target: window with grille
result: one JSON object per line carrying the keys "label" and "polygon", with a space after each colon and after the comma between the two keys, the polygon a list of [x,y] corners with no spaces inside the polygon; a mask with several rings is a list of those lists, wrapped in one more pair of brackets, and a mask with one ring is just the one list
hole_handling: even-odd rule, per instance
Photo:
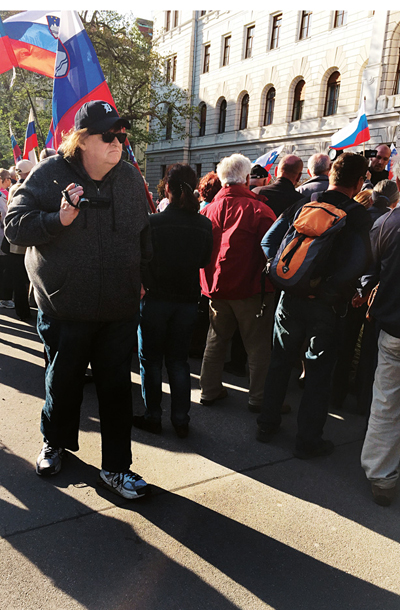
{"label": "window with grille", "polygon": [[301,40],[310,37],[312,11],[302,11],[301,22],[299,38]]}
{"label": "window with grille", "polygon": [[334,28],[336,28],[346,24],[347,22],[347,11],[335,11],[334,22]]}
{"label": "window with grille", "polygon": [[171,81],[174,82],[176,81],[176,77],[177,61],[177,56],[174,56],[172,59],[171,77]]}
{"label": "window with grille", "polygon": [[209,72],[210,54],[210,45],[205,45],[204,48],[204,56],[203,69],[203,73],[207,73]]}
{"label": "window with grille", "polygon": [[239,129],[242,130],[247,128],[248,121],[249,101],[249,95],[247,94],[246,93],[242,99]]}
{"label": "window with grille", "polygon": [[205,134],[206,126],[206,122],[207,108],[205,103],[200,104],[200,123],[199,136],[204,136]]}
{"label": "window with grille", "polygon": [[173,109],[171,105],[168,108],[167,112],[166,127],[166,140],[170,140],[172,137],[173,114]]}
{"label": "window with grille", "polygon": [[305,80],[300,80],[295,87],[294,98],[292,117],[292,121],[301,120],[303,112],[304,101],[305,91]]}
{"label": "window with grille", "polygon": [[273,123],[273,118],[275,102],[275,98],[276,92],[274,87],[272,87],[267,91],[266,102],[264,120],[264,125],[269,125]]}
{"label": "window with grille", "polygon": [[330,77],[328,81],[324,116],[328,116],[333,115],[337,113],[338,103],[340,87],[340,73],[336,70]]}
{"label": "window with grille", "polygon": [[251,26],[247,28],[246,35],[245,57],[246,58],[250,58],[252,57],[253,49],[253,42],[254,36],[255,26]]}
{"label": "window with grille", "polygon": [[224,133],[225,131],[226,119],[227,103],[225,99],[223,99],[220,104],[219,119],[218,129],[218,133]]}
{"label": "window with grille", "polygon": [[279,44],[279,37],[282,20],[282,13],[278,14],[273,17],[272,29],[271,40],[270,49],[273,49],[278,48]]}
{"label": "window with grille", "polygon": [[226,67],[229,63],[230,50],[231,40],[231,36],[226,36],[224,39],[223,56],[223,60],[222,65]]}

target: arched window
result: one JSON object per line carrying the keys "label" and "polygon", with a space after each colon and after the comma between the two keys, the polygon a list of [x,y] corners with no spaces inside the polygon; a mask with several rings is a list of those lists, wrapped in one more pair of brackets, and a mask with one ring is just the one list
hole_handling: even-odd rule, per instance
{"label": "arched window", "polygon": [[338,101],[339,96],[340,84],[341,77],[339,72],[335,70],[330,77],[327,84],[327,90],[325,106],[324,116],[328,116],[333,115],[337,113]]}
{"label": "arched window", "polygon": [[242,99],[241,105],[241,109],[240,120],[239,129],[242,130],[247,128],[248,119],[249,103],[249,95],[245,94]]}
{"label": "arched window", "polygon": [[225,99],[223,99],[220,104],[219,117],[218,129],[218,133],[225,133],[226,115],[227,107],[227,103]]}
{"label": "arched window", "polygon": [[266,102],[264,120],[264,125],[269,125],[273,123],[273,118],[276,92],[274,87],[271,87],[268,91],[266,98]]}
{"label": "arched window", "polygon": [[166,125],[166,140],[168,140],[172,138],[172,134],[173,116],[173,109],[172,105],[169,105],[168,108],[167,112]]}
{"label": "arched window", "polygon": [[200,123],[199,136],[204,136],[205,134],[206,127],[206,123],[207,107],[205,103],[200,104]]}
{"label": "arched window", "polygon": [[294,99],[292,117],[292,121],[301,120],[303,112],[304,101],[305,91],[305,80],[300,80],[297,84],[295,88],[294,95]]}

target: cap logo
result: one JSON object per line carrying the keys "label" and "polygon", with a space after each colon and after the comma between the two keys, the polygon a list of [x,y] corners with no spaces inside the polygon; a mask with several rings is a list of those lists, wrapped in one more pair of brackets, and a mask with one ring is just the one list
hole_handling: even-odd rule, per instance
{"label": "cap logo", "polygon": [[106,113],[112,112],[112,108],[109,103],[105,103],[103,104],[102,104],[104,108]]}

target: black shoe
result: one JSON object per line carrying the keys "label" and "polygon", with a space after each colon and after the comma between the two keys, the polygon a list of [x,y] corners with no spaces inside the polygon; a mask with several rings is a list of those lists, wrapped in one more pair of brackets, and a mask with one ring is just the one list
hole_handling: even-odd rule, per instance
{"label": "black shoe", "polygon": [[189,433],[189,425],[187,424],[177,425],[173,424],[174,430],[175,428],[176,433],[179,438],[183,439],[187,437]]}
{"label": "black shoe", "polygon": [[140,429],[147,431],[154,434],[162,434],[162,427],[161,422],[156,422],[147,419],[143,416],[133,416],[133,426]]}
{"label": "black shoe", "polygon": [[373,497],[375,503],[381,506],[389,506],[394,498],[396,489],[395,487],[387,488],[379,488],[376,484],[372,483],[371,485],[371,489]]}
{"label": "black shoe", "polygon": [[211,406],[216,402],[214,401],[220,400],[228,396],[228,393],[225,387],[223,389],[217,397],[211,400],[207,400],[202,398],[200,399],[200,403],[205,406]]}
{"label": "black shoe", "polygon": [[327,456],[333,453],[334,449],[334,445],[332,441],[326,440],[322,440],[322,442],[314,447],[308,450],[302,449],[295,449],[293,453],[294,456],[299,459],[309,459],[322,456]]}
{"label": "black shoe", "polygon": [[245,367],[241,367],[232,362],[228,362],[224,364],[224,371],[234,375],[238,377],[246,377],[246,369]]}
{"label": "black shoe", "polygon": [[256,439],[261,442],[266,443],[270,442],[275,434],[279,431],[281,425],[277,424],[259,424],[256,436]]}

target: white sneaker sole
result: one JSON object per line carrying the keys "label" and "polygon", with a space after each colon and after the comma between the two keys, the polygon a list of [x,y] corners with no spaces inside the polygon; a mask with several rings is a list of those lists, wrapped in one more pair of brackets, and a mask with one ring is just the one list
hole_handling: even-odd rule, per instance
{"label": "white sneaker sole", "polygon": [[150,485],[147,484],[146,486],[141,488],[139,492],[133,491],[128,491],[124,489],[119,490],[111,485],[102,478],[99,473],[98,484],[103,488],[108,490],[125,499],[132,500],[143,498],[151,493]]}

